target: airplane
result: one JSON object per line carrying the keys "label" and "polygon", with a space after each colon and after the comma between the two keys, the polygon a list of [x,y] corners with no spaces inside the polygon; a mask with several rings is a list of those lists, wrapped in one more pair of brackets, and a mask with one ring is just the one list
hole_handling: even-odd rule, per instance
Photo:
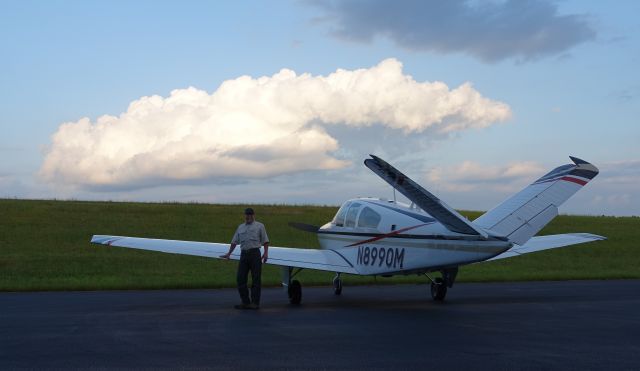
{"label": "airplane", "polygon": [[[303,268],[334,272],[333,289],[336,296],[342,293],[342,274],[390,277],[396,275],[424,275],[429,279],[432,300],[444,301],[448,288],[453,287],[460,266],[513,257],[539,251],[606,239],[602,236],[586,233],[575,233],[534,236],[558,214],[558,207],[596,176],[600,172],[594,165],[578,158],[569,156],[573,163],[560,166],[541,177],[514,195],[471,222],[444,202],[381,158],[372,155],[363,164],[405,196],[412,204],[373,198],[356,198],[344,202],[331,221],[319,227],[298,222],[289,223],[292,227],[316,234],[322,249],[281,247],[269,246],[269,258],[267,263],[282,267],[283,276],[282,283],[292,305],[301,304],[302,284],[295,277]],[[94,235],[90,241],[95,244],[215,258],[219,258],[228,251],[229,244],[101,235]],[[239,260],[240,254],[235,251],[229,259]],[[438,272],[440,277],[431,277]]]}

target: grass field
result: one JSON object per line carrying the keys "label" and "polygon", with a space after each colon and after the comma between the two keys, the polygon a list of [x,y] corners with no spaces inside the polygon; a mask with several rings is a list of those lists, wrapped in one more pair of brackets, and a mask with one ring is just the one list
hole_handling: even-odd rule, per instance
{"label": "grass field", "polygon": [[[119,235],[216,242],[228,242],[238,224],[243,221],[242,212],[244,205],[177,204],[62,201],[39,201],[0,199],[0,291],[56,290],[147,289],[233,287],[236,263],[203,258],[158,253],[95,245],[88,242],[93,234]],[[522,257],[461,267],[458,281],[489,281],[640,278],[640,217],[622,217],[558,216],[541,234],[588,232],[607,236],[609,240],[527,255]],[[318,248],[315,235],[292,229],[287,224],[290,220],[320,225],[331,219],[337,207],[304,206],[256,205],[257,219],[265,223],[273,245]],[[344,284],[418,282],[424,282],[426,278],[414,276],[382,278],[345,276]],[[330,285],[332,273],[304,271],[298,276],[304,285]],[[267,285],[279,285],[280,269],[269,265],[262,276]],[[464,212],[470,218],[478,216],[478,212]]]}

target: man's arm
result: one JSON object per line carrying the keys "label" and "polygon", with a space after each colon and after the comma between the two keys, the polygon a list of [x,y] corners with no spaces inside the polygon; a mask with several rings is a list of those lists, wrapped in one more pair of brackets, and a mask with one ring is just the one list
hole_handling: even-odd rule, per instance
{"label": "man's arm", "polygon": [[220,256],[220,257],[225,259],[229,259],[231,254],[239,242],[239,231],[240,227],[239,226],[233,236],[229,251],[225,254]]}
{"label": "man's arm", "polygon": [[266,263],[268,259],[268,255],[269,239],[266,232],[264,225],[262,225],[262,227],[260,231],[261,236],[260,237],[263,244],[264,250],[264,252],[262,256],[262,263]]}
{"label": "man's arm", "polygon": [[267,262],[268,258],[268,252],[269,242],[265,242],[263,246],[264,248],[264,252],[262,256],[262,262],[265,263]]}
{"label": "man's arm", "polygon": [[233,243],[231,243],[229,251],[225,254],[220,256],[221,258],[228,259],[230,258],[231,254],[237,245],[234,241]]}

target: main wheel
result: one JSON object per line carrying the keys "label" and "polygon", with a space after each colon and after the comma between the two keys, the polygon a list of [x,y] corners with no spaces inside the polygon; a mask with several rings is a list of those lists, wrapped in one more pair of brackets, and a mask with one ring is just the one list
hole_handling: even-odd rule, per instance
{"label": "main wheel", "polygon": [[446,295],[447,291],[447,287],[442,278],[437,278],[434,280],[436,281],[431,283],[431,295],[433,300],[439,301],[443,301]]}
{"label": "main wheel", "polygon": [[298,305],[300,304],[302,296],[302,290],[301,283],[297,280],[292,280],[288,288],[288,293],[289,299],[291,304]]}
{"label": "main wheel", "polygon": [[333,280],[333,284],[334,292],[335,295],[341,295],[342,289],[342,282],[340,278],[339,277],[335,277]]}

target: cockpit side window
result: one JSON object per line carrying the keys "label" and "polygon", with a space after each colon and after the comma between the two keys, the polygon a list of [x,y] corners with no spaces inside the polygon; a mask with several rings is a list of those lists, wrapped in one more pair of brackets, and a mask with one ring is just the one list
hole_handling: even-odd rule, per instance
{"label": "cockpit side window", "polygon": [[341,206],[333,220],[333,223],[337,226],[341,227],[344,226],[344,222],[345,216],[349,207],[351,204],[349,201]]}
{"label": "cockpit side window", "polygon": [[358,213],[360,209],[361,204],[357,203],[353,203],[349,209],[347,213],[345,223],[345,227],[355,227],[356,223],[356,219],[358,215]]}
{"label": "cockpit side window", "polygon": [[358,227],[365,228],[377,228],[381,220],[381,216],[375,211],[369,207],[365,207],[360,214],[358,221]]}

